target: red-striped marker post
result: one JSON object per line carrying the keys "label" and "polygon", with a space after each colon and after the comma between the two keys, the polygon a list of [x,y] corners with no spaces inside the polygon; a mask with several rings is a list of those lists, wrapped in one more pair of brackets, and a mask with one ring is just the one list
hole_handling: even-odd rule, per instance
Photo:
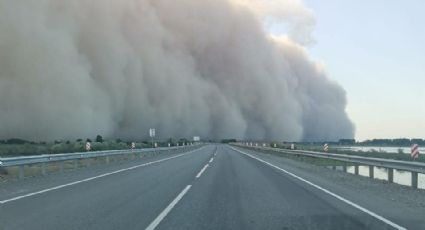
{"label": "red-striped marker post", "polygon": [[413,144],[411,148],[411,156],[413,159],[417,159],[419,156],[419,145],[417,144]]}
{"label": "red-striped marker post", "polygon": [[326,152],[328,152],[329,148],[328,144],[326,142],[323,146],[323,150]]}

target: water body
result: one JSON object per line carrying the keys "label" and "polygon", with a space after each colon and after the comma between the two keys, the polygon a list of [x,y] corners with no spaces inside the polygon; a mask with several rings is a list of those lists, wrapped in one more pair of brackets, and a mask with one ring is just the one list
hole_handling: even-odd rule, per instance
{"label": "water body", "polygon": [[[344,150],[358,151],[369,152],[374,151],[381,152],[394,153],[398,153],[399,149],[400,149],[404,152],[402,153],[410,154],[411,150],[410,147],[388,147],[368,146],[345,146],[343,147],[335,147],[333,148]],[[425,147],[419,147],[419,149],[420,153],[425,154]]]}

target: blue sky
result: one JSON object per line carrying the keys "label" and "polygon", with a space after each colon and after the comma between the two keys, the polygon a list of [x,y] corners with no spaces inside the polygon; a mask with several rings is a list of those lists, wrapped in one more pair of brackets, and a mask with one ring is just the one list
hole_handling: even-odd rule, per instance
{"label": "blue sky", "polygon": [[313,32],[314,44],[307,47],[313,59],[324,64],[331,78],[340,83],[347,90],[348,106],[347,110],[356,127],[356,139],[362,140],[372,138],[396,138],[400,137],[419,138],[425,138],[425,9],[425,1],[416,1],[376,0],[372,1],[360,0],[356,1],[326,0],[304,0],[306,6],[314,12],[317,24]]}

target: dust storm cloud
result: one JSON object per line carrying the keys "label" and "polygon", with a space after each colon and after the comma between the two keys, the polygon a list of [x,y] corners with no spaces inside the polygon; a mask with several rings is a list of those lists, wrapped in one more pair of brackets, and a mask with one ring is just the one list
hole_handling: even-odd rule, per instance
{"label": "dust storm cloud", "polygon": [[[48,0],[28,1],[0,0],[0,138],[18,137],[36,140],[47,140],[86,137],[92,137],[99,134],[109,137],[142,138],[148,136],[148,128],[155,127],[160,138],[198,135],[204,138],[235,138],[289,140],[329,140],[354,137],[354,128],[345,111],[346,98],[344,89],[329,78],[320,66],[309,58],[303,45],[310,41],[309,32],[314,25],[314,18],[301,2],[294,0],[278,0],[280,8],[270,8],[261,1],[227,0],[93,0]],[[264,27],[264,17],[280,20],[288,25],[289,31],[286,37],[273,37]]]}

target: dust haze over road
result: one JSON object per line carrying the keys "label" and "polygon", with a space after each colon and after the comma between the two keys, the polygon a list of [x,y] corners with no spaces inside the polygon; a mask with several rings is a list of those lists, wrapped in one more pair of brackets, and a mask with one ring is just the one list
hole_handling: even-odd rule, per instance
{"label": "dust haze over road", "polygon": [[[141,131],[153,127],[157,128],[159,137],[175,137],[196,135],[206,138],[239,138],[305,140],[315,140],[349,138],[354,137],[354,128],[345,111],[346,103],[345,92],[342,87],[328,78],[322,67],[310,59],[303,46],[310,41],[308,33],[314,25],[314,19],[309,11],[297,0],[271,1],[283,7],[271,10],[260,1],[212,0],[197,1],[191,0],[172,1],[158,0],[105,0],[99,1],[72,0],[56,1],[52,0],[26,1],[0,0],[0,138],[17,137],[39,140],[49,139],[87,137],[101,134],[107,137],[141,137],[149,135]],[[288,24],[289,32],[287,37],[273,37],[264,28],[263,17],[271,17]]]}

